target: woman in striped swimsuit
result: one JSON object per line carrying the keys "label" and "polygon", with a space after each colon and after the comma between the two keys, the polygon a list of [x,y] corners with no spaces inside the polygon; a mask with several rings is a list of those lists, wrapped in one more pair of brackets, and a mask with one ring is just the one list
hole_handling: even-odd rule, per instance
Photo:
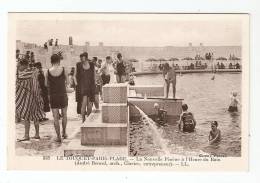
{"label": "woman in striped swimsuit", "polygon": [[30,121],[34,121],[35,131],[35,136],[32,138],[39,139],[40,139],[39,132],[39,120],[45,117],[43,101],[41,96],[40,89],[38,81],[38,71],[34,68],[30,68],[28,67],[29,63],[27,59],[22,59],[18,64],[17,76],[16,85],[16,116],[21,119],[24,119],[25,129],[25,133],[24,138],[20,139],[17,140],[20,141],[26,141],[30,140],[29,132],[30,130]]}

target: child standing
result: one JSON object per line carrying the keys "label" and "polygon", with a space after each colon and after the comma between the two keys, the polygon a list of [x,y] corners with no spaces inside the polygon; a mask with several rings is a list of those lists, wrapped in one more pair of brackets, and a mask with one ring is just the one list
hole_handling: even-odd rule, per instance
{"label": "child standing", "polygon": [[209,134],[209,143],[210,145],[217,144],[221,141],[221,131],[217,128],[218,126],[218,122],[216,121],[212,121],[211,124],[211,129],[212,129]]}

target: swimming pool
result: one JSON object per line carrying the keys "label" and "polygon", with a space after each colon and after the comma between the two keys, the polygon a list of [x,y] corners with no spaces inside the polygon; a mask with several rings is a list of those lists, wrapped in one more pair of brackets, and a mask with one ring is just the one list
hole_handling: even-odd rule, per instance
{"label": "swimming pool", "polygon": [[[158,127],[162,132],[163,139],[172,154],[193,155],[197,155],[203,152],[224,156],[230,156],[234,157],[241,156],[241,106],[239,106],[239,112],[230,114],[227,110],[230,100],[230,96],[232,91],[238,92],[238,98],[241,102],[241,73],[220,73],[215,75],[215,80],[211,80],[212,74],[206,73],[198,73],[194,74],[185,74],[181,76],[177,76],[177,88],[176,97],[184,99],[183,103],[188,104],[190,110],[194,115],[197,122],[196,131],[195,133],[185,134],[177,131],[177,124],[169,125],[170,124],[162,125],[158,124]],[[154,137],[153,133],[147,124],[142,123],[142,121],[131,121],[130,126],[130,155],[146,156],[159,155],[163,153],[159,143]],[[208,136],[210,129],[210,121],[215,120],[219,122],[219,128],[222,133],[222,140],[220,146],[208,146]],[[136,85],[154,84],[156,85],[164,83],[162,75],[145,75],[136,77]],[[170,90],[170,98],[172,95],[171,88]]]}

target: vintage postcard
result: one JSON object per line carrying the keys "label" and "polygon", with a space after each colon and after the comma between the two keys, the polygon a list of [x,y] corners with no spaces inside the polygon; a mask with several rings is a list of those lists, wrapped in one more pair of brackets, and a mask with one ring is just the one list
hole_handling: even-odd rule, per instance
{"label": "vintage postcard", "polygon": [[187,14],[119,13],[9,13],[8,48],[9,80],[8,131],[8,170],[156,170],[179,171],[248,171],[249,99],[249,14]]}

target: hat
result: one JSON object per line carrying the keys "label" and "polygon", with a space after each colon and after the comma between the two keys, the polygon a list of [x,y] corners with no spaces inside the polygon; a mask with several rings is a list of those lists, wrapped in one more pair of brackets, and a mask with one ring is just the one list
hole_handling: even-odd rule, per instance
{"label": "hat", "polygon": [[154,108],[159,108],[159,104],[158,103],[154,103]]}
{"label": "hat", "polygon": [[87,59],[88,58],[88,54],[89,53],[86,52],[82,53],[82,58],[84,55]]}
{"label": "hat", "polygon": [[217,127],[218,126],[218,122],[217,121],[213,121],[212,120],[211,125],[213,125]]}
{"label": "hat", "polygon": [[20,64],[21,65],[28,65],[29,63],[29,61],[27,59],[23,58],[22,59],[21,58],[19,62]]}
{"label": "hat", "polygon": [[38,69],[42,68],[42,66],[41,62],[36,62],[34,65],[34,67],[38,68]]}
{"label": "hat", "polygon": [[118,53],[117,56],[118,59],[122,57],[122,54],[120,53]]}

